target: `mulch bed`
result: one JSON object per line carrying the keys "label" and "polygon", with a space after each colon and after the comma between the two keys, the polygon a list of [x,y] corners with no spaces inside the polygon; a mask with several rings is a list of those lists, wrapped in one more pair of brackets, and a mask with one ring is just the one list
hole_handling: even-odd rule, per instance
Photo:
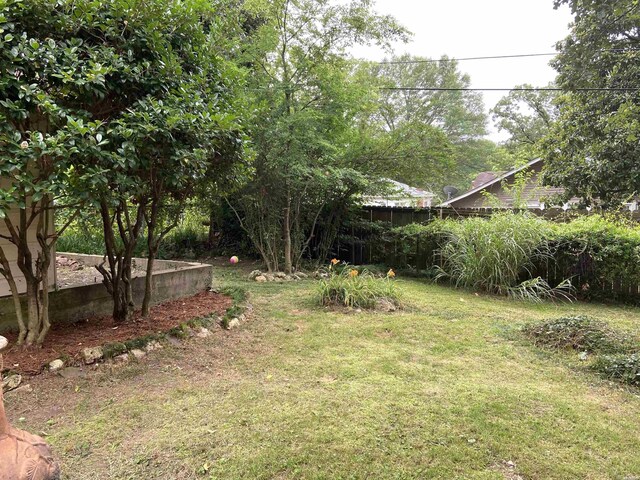
{"label": "mulch bed", "polygon": [[17,334],[5,335],[13,346],[4,355],[4,367],[25,374],[38,374],[47,363],[63,356],[79,358],[82,350],[87,347],[101,346],[108,343],[125,341],[138,338],[153,333],[165,332],[192,319],[212,314],[223,315],[226,309],[231,306],[232,300],[227,296],[211,292],[203,292],[192,296],[171,301],[152,307],[148,318],[142,318],[139,311],[135,313],[133,320],[122,324],[116,324],[111,316],[95,317],[74,324],[62,325],[54,325],[45,340],[43,347],[26,349],[15,345]]}

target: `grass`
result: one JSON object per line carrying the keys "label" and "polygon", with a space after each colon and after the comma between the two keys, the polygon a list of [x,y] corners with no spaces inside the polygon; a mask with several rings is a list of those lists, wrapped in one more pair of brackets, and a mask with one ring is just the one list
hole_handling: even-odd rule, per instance
{"label": "grass", "polygon": [[33,397],[12,397],[7,400],[10,418],[26,417],[22,426],[38,433],[44,430],[62,461],[66,479],[365,479],[505,479],[520,475],[526,479],[621,479],[640,475],[640,400],[638,390],[620,387],[600,379],[581,365],[576,353],[554,353],[538,349],[520,338],[518,331],[524,323],[566,315],[591,315],[623,330],[635,330],[640,317],[636,309],[579,304],[562,305],[518,303],[507,299],[462,292],[413,280],[397,280],[405,310],[391,314],[367,312],[345,314],[316,307],[313,281],[281,284],[246,282],[230,267],[217,270],[220,283],[248,288],[253,311],[248,322],[239,329],[152,353],[144,362],[85,379],[38,378]]}

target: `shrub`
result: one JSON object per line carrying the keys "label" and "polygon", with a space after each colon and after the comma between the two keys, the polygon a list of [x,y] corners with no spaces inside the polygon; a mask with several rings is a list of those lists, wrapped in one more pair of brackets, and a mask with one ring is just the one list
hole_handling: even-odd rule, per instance
{"label": "shrub", "polygon": [[634,353],[635,354],[609,355],[598,357],[592,366],[593,369],[606,378],[630,385],[640,386],[640,354]]}
{"label": "shrub", "polygon": [[489,219],[476,217],[462,221],[448,220],[437,222],[444,236],[440,252],[442,262],[440,278],[449,277],[456,286],[483,290],[494,293],[507,294],[510,288],[516,287],[523,276],[531,279],[533,267],[537,259],[549,257],[546,239],[551,231],[546,221],[528,214],[498,213]]}
{"label": "shrub", "polygon": [[537,345],[557,349],[569,349],[594,353],[617,353],[628,352],[633,349],[633,342],[628,338],[612,329],[605,323],[586,316],[566,316],[536,324],[531,324],[524,327],[522,331]]}
{"label": "shrub", "polygon": [[554,268],[548,273],[552,276],[556,273],[565,277],[573,277],[575,286],[584,298],[618,298],[623,299],[629,295],[629,287],[633,293],[640,282],[640,227],[620,217],[597,215],[579,217],[567,223],[552,224],[552,234],[549,240],[554,258]]}
{"label": "shrub", "polygon": [[399,304],[397,289],[394,279],[395,273],[390,269],[385,277],[377,276],[366,269],[359,270],[343,265],[337,270],[332,266],[328,278],[321,279],[318,286],[318,295],[321,304],[326,306],[331,305],[342,305],[355,308],[375,308],[378,301],[385,300],[395,305]]}

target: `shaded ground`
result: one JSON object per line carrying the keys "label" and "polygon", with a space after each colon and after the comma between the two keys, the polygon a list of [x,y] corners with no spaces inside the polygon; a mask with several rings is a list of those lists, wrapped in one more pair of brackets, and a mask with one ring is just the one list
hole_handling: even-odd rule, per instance
{"label": "shaded ground", "polygon": [[65,357],[78,358],[82,350],[87,347],[100,346],[108,343],[134,339],[152,333],[164,332],[194,318],[208,315],[214,313],[221,316],[232,303],[229,297],[211,292],[203,292],[193,296],[163,303],[152,308],[148,318],[142,318],[139,311],[135,313],[133,320],[123,324],[115,324],[111,316],[91,318],[71,325],[54,325],[42,348],[24,349],[15,345],[16,334],[5,335],[13,346],[5,355],[4,362],[6,367],[21,373],[38,373],[42,367],[52,360]]}
{"label": "shaded ground", "polygon": [[231,268],[217,267],[217,282],[250,287],[253,313],[241,327],[152,352],[139,363],[101,369],[87,378],[67,379],[45,373],[32,380],[33,392],[9,393],[6,399],[10,419],[32,432],[46,434],[63,464],[64,478],[77,480],[134,479],[497,479],[622,479],[640,476],[640,399],[637,391],[610,384],[587,372],[575,355],[554,354],[534,348],[517,335],[517,327],[526,321],[573,313],[593,314],[621,328],[633,329],[640,324],[638,309],[589,305],[533,305],[475,295],[413,281],[399,280],[408,308],[401,313],[340,313],[317,308],[313,300],[313,282],[262,284],[237,280]]}

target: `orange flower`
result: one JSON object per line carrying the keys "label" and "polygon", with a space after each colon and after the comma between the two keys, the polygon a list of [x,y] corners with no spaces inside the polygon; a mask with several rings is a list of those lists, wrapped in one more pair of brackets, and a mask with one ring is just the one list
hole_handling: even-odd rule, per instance
{"label": "orange flower", "polygon": [[338,259],[334,258],[331,260],[331,264],[334,265],[338,264],[340,261]]}
{"label": "orange flower", "polygon": [[396,275],[394,271],[392,270],[394,269],[389,269],[389,271],[387,273],[387,277],[392,278],[394,278]]}
{"label": "orange flower", "polygon": [[359,272],[357,270],[353,269],[351,270],[350,270],[349,274],[351,278],[353,278],[357,276],[358,276]]}

